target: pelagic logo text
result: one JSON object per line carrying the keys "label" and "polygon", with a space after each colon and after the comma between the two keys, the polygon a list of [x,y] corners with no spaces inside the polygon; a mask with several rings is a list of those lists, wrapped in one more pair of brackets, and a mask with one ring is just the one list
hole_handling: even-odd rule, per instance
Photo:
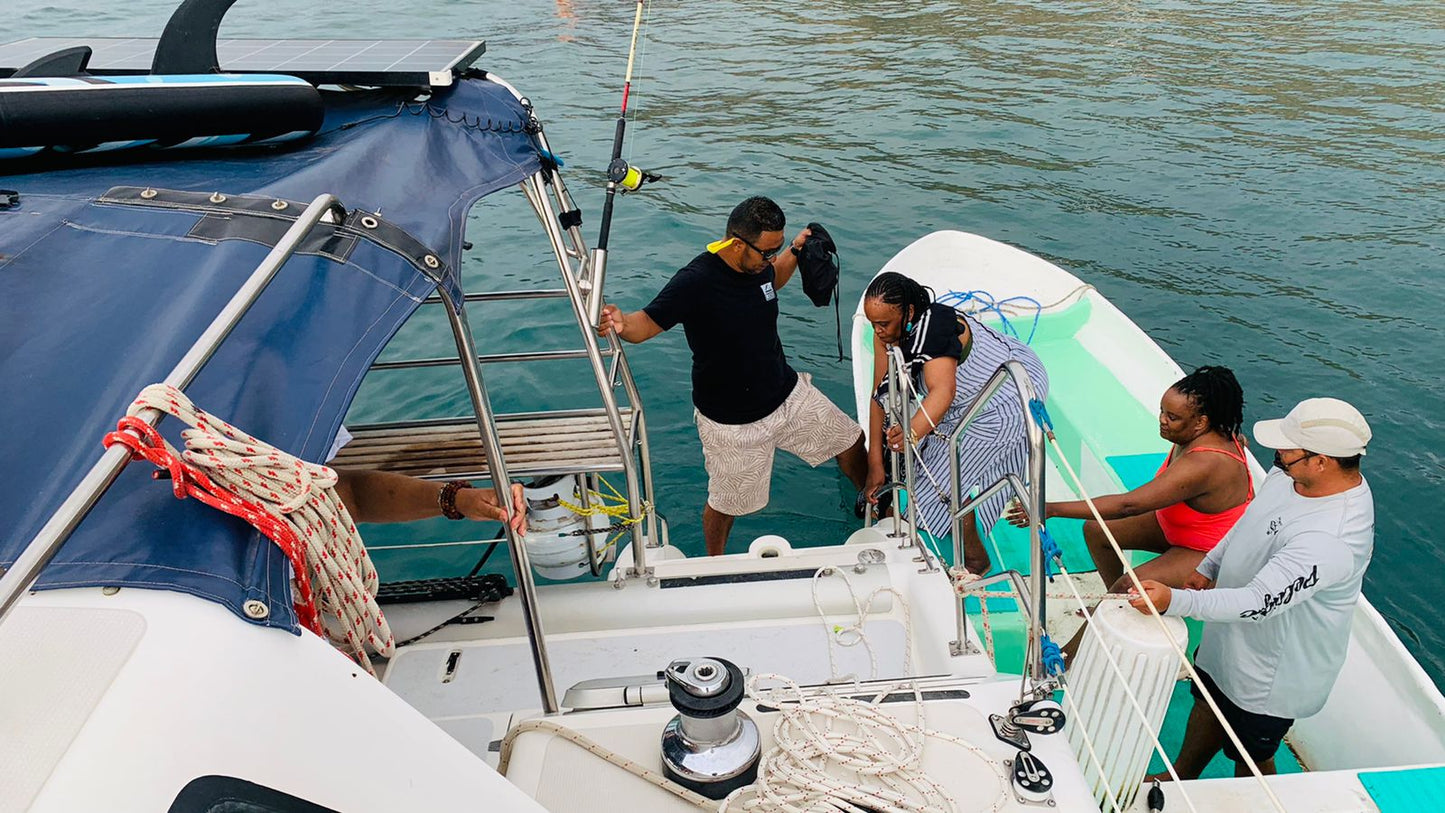
{"label": "pelagic logo text", "polygon": [[1318,565],[1312,567],[1310,575],[1299,577],[1279,593],[1265,596],[1263,607],[1241,613],[1240,618],[1247,620],[1254,620],[1263,619],[1275,610],[1289,603],[1297,593],[1314,586],[1318,583]]}

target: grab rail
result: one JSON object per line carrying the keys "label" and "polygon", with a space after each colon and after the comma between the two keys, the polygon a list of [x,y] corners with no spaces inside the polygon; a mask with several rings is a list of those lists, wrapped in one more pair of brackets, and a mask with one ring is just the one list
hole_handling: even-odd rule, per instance
{"label": "grab rail", "polygon": [[[0,624],[21,596],[30,587],[130,461],[130,452],[123,444],[115,444],[105,451],[76,487],[19,555],[11,568],[0,577]],[[330,212],[334,222],[339,222],[345,213],[335,196],[324,194],[315,198],[299,216],[162,382],[183,391],[189,385],[309,233]],[[152,409],[142,409],[136,417],[152,427],[157,426],[165,413]]]}
{"label": "grab rail", "polygon": [[[491,404],[482,376],[473,339],[465,312],[444,288],[438,286],[444,298],[448,299],[446,310],[452,329],[469,396],[473,407],[483,449],[487,457],[497,506],[511,505],[510,482]],[[531,652],[544,711],[554,715],[559,709],[537,603],[536,589],[525,544],[509,521],[502,523],[515,573],[517,590],[531,647]]]}
{"label": "grab rail", "polygon": [[[915,459],[916,449],[909,439],[911,432],[906,428],[904,442],[900,450],[890,450],[892,469],[896,478],[901,462],[904,478],[885,483],[880,488],[894,495],[893,531],[887,536],[901,540],[899,548],[917,547],[918,553],[914,560],[923,564],[920,573],[939,572],[941,563],[937,561],[919,535],[919,524],[914,486],[916,478]],[[901,352],[896,346],[888,350],[888,394],[884,412],[900,427],[909,427],[909,418],[906,413],[909,402],[907,395],[909,385]],[[900,491],[908,497],[908,531],[904,533],[897,505]],[[885,441],[882,437],[875,442]]]}
{"label": "grab rail", "polygon": [[[1028,597],[1030,622],[1024,669],[1026,675],[1037,683],[1047,677],[1043,663],[1042,646],[1046,615],[1046,592],[1044,586],[1046,567],[1042,545],[1043,511],[1045,500],[1045,436],[1034,415],[1034,404],[1039,403],[1036,392],[1026,368],[1018,361],[1010,360],[1000,366],[981,390],[950,437],[951,505],[960,507],[952,513],[955,564],[962,561],[963,551],[962,530],[964,517],[987,496],[991,496],[1004,487],[1011,486],[1026,503],[1030,534],[1030,593]],[[962,502],[958,443],[960,439],[988,402],[1010,378],[1015,385],[1025,422],[1028,442],[1028,480],[1022,483],[1010,473],[964,506]],[[965,646],[967,632],[963,604],[961,599],[956,605],[959,647]]]}

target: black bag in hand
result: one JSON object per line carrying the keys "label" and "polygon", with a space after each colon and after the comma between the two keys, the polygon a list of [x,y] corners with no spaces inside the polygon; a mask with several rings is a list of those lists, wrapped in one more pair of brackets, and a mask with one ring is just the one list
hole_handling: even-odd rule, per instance
{"label": "black bag in hand", "polygon": [[808,224],[809,234],[800,250],[798,261],[798,270],[802,277],[803,290],[817,307],[825,307],[831,299],[835,300],[840,268],[836,244],[826,229],[819,223],[813,222]]}
{"label": "black bag in hand", "polygon": [[841,338],[841,321],[838,289],[840,265],[836,244],[826,229],[818,222],[811,222],[807,225],[810,232],[798,254],[798,270],[801,275],[803,290],[816,307],[825,307],[831,299],[835,307],[835,322],[837,333],[839,360],[844,359]]}

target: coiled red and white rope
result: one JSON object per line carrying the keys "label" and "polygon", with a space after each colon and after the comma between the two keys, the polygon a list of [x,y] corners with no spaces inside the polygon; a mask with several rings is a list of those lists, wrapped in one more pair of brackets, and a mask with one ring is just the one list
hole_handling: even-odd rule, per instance
{"label": "coiled red and white rope", "polygon": [[[207,504],[247,520],[280,546],[292,562],[295,603],[300,623],[326,637],[374,675],[367,649],[385,657],[394,652],[394,639],[375,597],[380,581],[350,515],[334,489],[339,479],[334,469],[309,463],[279,450],[195,406],[182,392],[168,385],[154,384],[141,391],[116,431],[106,436],[106,446],[123,442],[133,454],[169,471],[177,497],[194,496]],[[150,426],[134,417],[147,407],[172,415],[192,427],[182,432],[187,451],[179,453]]]}

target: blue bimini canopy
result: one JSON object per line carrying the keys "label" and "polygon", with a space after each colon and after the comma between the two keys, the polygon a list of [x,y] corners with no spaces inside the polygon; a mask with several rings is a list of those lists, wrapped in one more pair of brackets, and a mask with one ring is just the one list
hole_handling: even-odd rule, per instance
{"label": "blue bimini canopy", "polygon": [[[371,228],[318,226],[186,391],[198,406],[305,460],[323,460],[366,370],[402,323],[440,283],[454,289],[467,211],[482,196],[520,182],[541,168],[534,120],[508,89],[485,80],[467,79],[419,104],[394,91],[331,93],[321,134],[301,146],[80,157],[0,166],[0,189],[18,192],[18,202],[0,194],[0,410],[5,424],[0,460],[0,566],[9,566],[102,453],[101,441],[143,386],[163,380],[307,204],[319,194],[334,193],[348,210],[381,213]],[[286,559],[275,545],[242,522],[191,500],[176,500],[168,484],[153,481],[149,463],[129,466],[40,577],[39,588],[115,585],[183,591],[222,603],[239,615],[246,601],[263,601],[270,614],[256,623],[296,630]],[[167,418],[161,432],[179,447],[180,422]]]}

